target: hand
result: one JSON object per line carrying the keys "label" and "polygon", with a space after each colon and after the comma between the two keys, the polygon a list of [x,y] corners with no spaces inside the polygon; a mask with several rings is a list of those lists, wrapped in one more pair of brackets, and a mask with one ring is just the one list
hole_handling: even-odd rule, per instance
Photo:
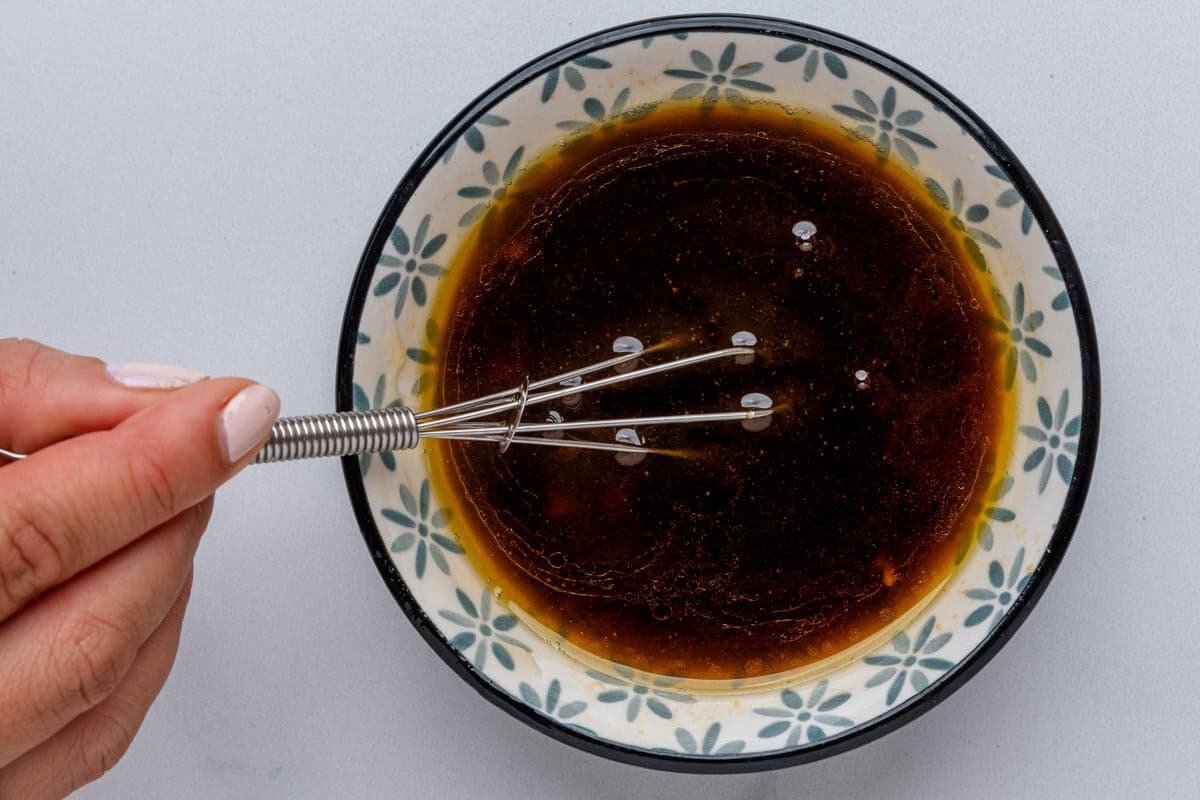
{"label": "hand", "polygon": [[251,460],[278,414],[279,400],[271,390],[240,378],[208,379],[191,371],[152,365],[109,366],[94,359],[71,356],[26,340],[0,340],[0,448],[33,455],[0,467],[0,798],[59,798],[101,775],[123,755],[173,664],[191,581],[192,558],[211,512],[213,492]]}

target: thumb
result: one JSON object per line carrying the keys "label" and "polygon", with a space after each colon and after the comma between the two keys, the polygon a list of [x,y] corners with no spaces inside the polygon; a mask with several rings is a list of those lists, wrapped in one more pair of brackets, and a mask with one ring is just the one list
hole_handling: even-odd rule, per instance
{"label": "thumb", "polygon": [[241,379],[229,378],[204,381],[175,391],[130,416],[112,430],[84,434],[39,451],[23,461],[0,468],[0,621],[43,592],[61,583],[207,497],[251,460],[279,413],[279,398],[270,388]]}

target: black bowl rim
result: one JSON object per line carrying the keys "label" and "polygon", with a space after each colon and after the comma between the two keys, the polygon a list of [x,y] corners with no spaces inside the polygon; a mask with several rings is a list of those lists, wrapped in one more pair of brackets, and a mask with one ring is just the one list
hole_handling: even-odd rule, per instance
{"label": "black bowl rim", "polygon": [[486,699],[537,730],[582,750],[637,766],[691,773],[737,773],[785,767],[814,761],[858,747],[901,727],[946,699],[984,666],[1015,633],[1044,592],[1063,557],[1080,517],[1092,474],[1099,435],[1100,383],[1098,348],[1090,308],[1079,269],[1059,223],[1041,191],[1013,153],[981,118],[945,89],[912,67],[880,50],[837,33],[783,19],[734,14],[703,14],[659,17],[613,27],[576,39],[523,65],[485,91],[450,121],[421,153],[394,190],[375,225],[356,272],[345,311],[337,359],[336,406],[339,411],[351,410],[354,360],[361,314],[378,259],[393,225],[420,182],[477,117],[508,94],[548,70],[591,51],[645,37],[690,32],[756,33],[823,47],[869,63],[917,91],[961,124],[985,149],[1025,199],[1048,242],[1063,277],[1077,329],[1082,367],[1083,421],[1075,469],[1057,526],[1028,584],[996,628],[966,656],[924,691],[849,732],[800,749],[723,757],[644,751],[577,732],[533,709],[492,683],[453,648],[414,600],[392,561],[371,513],[357,458],[344,457],[342,465],[348,492],[361,532],[378,570],[407,617],[439,656]]}

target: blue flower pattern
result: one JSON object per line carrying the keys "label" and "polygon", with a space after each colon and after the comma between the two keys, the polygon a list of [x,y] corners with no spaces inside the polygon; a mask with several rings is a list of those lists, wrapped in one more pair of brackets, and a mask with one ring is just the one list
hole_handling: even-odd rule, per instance
{"label": "blue flower pattern", "polygon": [[952,632],[945,632],[932,636],[936,623],[936,617],[932,616],[920,628],[914,640],[907,633],[902,631],[892,638],[891,645],[896,654],[883,654],[868,656],[862,660],[866,665],[883,667],[865,682],[865,687],[870,688],[889,683],[885,699],[888,707],[895,703],[904,687],[907,679],[915,692],[923,691],[931,682],[931,675],[949,670],[954,663],[944,658],[931,657],[952,639]]}
{"label": "blue flower pattern", "polygon": [[1006,475],[995,487],[990,494],[978,526],[977,537],[982,548],[986,551],[990,551],[994,544],[995,535],[992,527],[994,523],[1010,523],[1016,519],[1016,513],[1000,504],[1001,499],[1012,489],[1015,482],[1011,475]]}
{"label": "blue flower pattern", "polygon": [[[487,145],[484,131],[484,127],[506,127],[511,123],[507,118],[493,113],[484,113],[463,134],[462,139],[473,152],[482,153]],[[443,156],[442,162],[447,164],[456,150],[457,142],[452,142]]]}
{"label": "blue flower pattern", "polygon": [[630,88],[623,88],[613,99],[610,106],[606,109],[604,104],[599,98],[591,97],[584,100],[582,107],[586,119],[574,119],[557,122],[555,127],[573,134],[590,132],[596,129],[609,130],[613,127],[618,119],[632,119],[640,117],[652,111],[654,106],[645,106],[625,112],[630,95]]}
{"label": "blue flower pattern", "polygon": [[[1061,311],[1070,308],[1070,298],[1065,286],[1053,299],[1051,303],[1051,308],[1056,311]],[[1060,269],[1055,266],[1043,266],[1042,271],[1053,280],[1059,283],[1065,283]]]}
{"label": "blue flower pattern", "polygon": [[450,575],[450,569],[446,553],[460,555],[465,552],[460,544],[440,529],[444,529],[451,517],[448,509],[431,510],[431,500],[430,483],[427,479],[422,482],[417,498],[404,483],[399,486],[399,495],[403,509],[385,508],[381,510],[381,516],[405,529],[391,542],[390,549],[395,554],[406,552],[415,546],[415,569],[418,580],[424,578],[427,560],[431,560],[443,574]]}
{"label": "blue flower pattern", "polygon": [[546,74],[541,91],[541,102],[546,103],[552,98],[560,83],[560,76],[569,87],[576,91],[582,91],[586,86],[586,81],[582,70],[606,70],[612,67],[611,62],[594,56],[582,56],[559,68],[552,69]]}
{"label": "blue flower pattern", "polygon": [[795,43],[785,47],[776,54],[775,61],[782,63],[788,63],[804,59],[802,75],[805,82],[810,82],[817,73],[819,66],[823,63],[830,74],[839,79],[845,80],[849,74],[844,62],[839,56],[831,51],[822,51],[817,47],[804,43]]}
{"label": "blue flower pattern", "polygon": [[705,53],[699,50],[692,50],[689,56],[695,69],[683,68],[672,68],[664,70],[664,75],[689,81],[672,94],[673,99],[692,99],[700,96],[705,103],[713,103],[723,96],[728,100],[736,102],[745,101],[747,97],[742,90],[763,93],[775,92],[774,86],[750,78],[764,68],[762,62],[752,62],[735,65],[736,45],[730,42],[723,50],[715,62]]}
{"label": "blue flower pattern", "polygon": [[927,149],[936,149],[937,144],[913,128],[925,118],[923,112],[913,109],[897,112],[897,94],[894,87],[888,87],[878,103],[864,91],[855,90],[852,95],[855,105],[835,104],[832,108],[840,114],[860,123],[853,131],[856,136],[874,143],[878,157],[885,161],[893,150],[910,166],[916,166],[919,162],[919,157],[913,145]]}
{"label": "blue flower pattern", "polygon": [[989,587],[969,589],[964,593],[971,599],[982,601],[982,604],[969,614],[964,622],[965,627],[974,627],[992,618],[990,628],[996,627],[1012,603],[1022,593],[1032,576],[1032,571],[1022,576],[1025,550],[1021,547],[1016,554],[1006,575],[1003,565],[997,559],[990,562],[988,573]]}
{"label": "blue flower pattern", "polygon": [[549,682],[543,698],[534,687],[523,680],[518,687],[518,692],[521,698],[526,704],[552,718],[564,723],[568,727],[584,733],[593,734],[591,730],[572,721],[587,709],[588,703],[580,700],[561,702],[562,687],[560,681],[556,678]]}
{"label": "blue flower pattern", "polygon": [[1034,219],[1032,211],[1025,202],[1016,188],[1011,186],[1011,180],[1001,168],[995,165],[989,165],[984,168],[987,173],[1009,185],[995,200],[996,206],[1003,209],[1019,207],[1021,210],[1020,227],[1023,234],[1028,235],[1032,227]]}
{"label": "blue flower pattern", "polygon": [[992,320],[997,330],[1008,339],[1005,375],[1006,388],[1012,389],[1018,366],[1026,379],[1032,383],[1037,381],[1037,371],[1033,355],[1048,358],[1052,356],[1052,350],[1045,342],[1033,336],[1044,322],[1044,314],[1040,311],[1033,310],[1026,314],[1026,295],[1023,282],[1017,282],[1011,306],[1001,293],[993,290],[993,296],[1000,315]]}
{"label": "blue flower pattern", "polygon": [[600,692],[596,698],[599,703],[625,703],[626,719],[630,723],[636,720],[643,706],[655,715],[663,719],[672,719],[673,713],[668,703],[692,703],[696,700],[689,695],[668,690],[677,680],[667,678],[646,676],[649,680],[639,681],[634,671],[620,665],[613,665],[613,670],[618,675],[611,675],[592,670],[586,672],[589,676],[611,687]]}
{"label": "blue flower pattern", "polygon": [[462,589],[456,589],[456,595],[463,614],[456,610],[439,610],[438,615],[453,624],[468,629],[450,638],[450,644],[465,656],[473,646],[476,652],[472,662],[479,671],[484,670],[490,653],[505,670],[511,671],[515,670],[515,661],[509,647],[529,652],[531,648],[506,632],[516,627],[518,621],[514,615],[506,613],[492,616],[492,596],[485,587],[481,593],[478,605],[472,601]]}
{"label": "blue flower pattern", "polygon": [[502,171],[494,161],[486,159],[481,169],[483,184],[470,185],[459,189],[458,196],[467,199],[479,200],[463,214],[459,221],[459,226],[467,226],[490,214],[496,202],[500,201],[506,195],[509,185],[515,177],[524,153],[524,145],[514,150]]}
{"label": "blue flower pattern", "polygon": [[742,740],[733,740],[720,743],[721,724],[715,721],[707,729],[699,741],[690,732],[683,728],[677,728],[675,733],[677,741],[681,750],[686,753],[696,755],[713,755],[717,756],[732,755],[742,752],[746,743]]}
{"label": "blue flower pattern", "polygon": [[783,689],[780,698],[782,706],[754,709],[755,713],[776,720],[764,726],[758,733],[759,738],[772,738],[788,733],[784,746],[795,747],[803,741],[817,742],[827,738],[829,728],[845,728],[854,725],[852,719],[832,713],[851,698],[851,693],[845,692],[826,697],[829,684],[828,680],[821,680],[812,690],[807,701],[797,692],[791,689]]}
{"label": "blue flower pattern", "polygon": [[1053,414],[1049,403],[1045,397],[1038,397],[1037,406],[1040,426],[1023,425],[1018,428],[1019,432],[1037,445],[1029,454],[1023,464],[1023,471],[1028,472],[1041,468],[1038,486],[1039,494],[1043,493],[1049,481],[1051,472],[1055,471],[1065,484],[1069,485],[1073,474],[1074,459],[1078,451],[1078,440],[1082,425],[1081,415],[1076,415],[1068,420],[1069,398],[1068,390],[1064,388]]}
{"label": "blue flower pattern", "polygon": [[431,218],[427,213],[420,222],[414,235],[411,239],[401,226],[396,225],[391,233],[390,240],[397,255],[381,254],[378,263],[379,269],[388,270],[374,287],[373,294],[379,298],[398,288],[393,315],[399,320],[409,294],[418,306],[424,306],[428,297],[427,285],[422,276],[438,277],[446,274],[446,268],[429,260],[439,252],[448,239],[444,233],[428,237]]}

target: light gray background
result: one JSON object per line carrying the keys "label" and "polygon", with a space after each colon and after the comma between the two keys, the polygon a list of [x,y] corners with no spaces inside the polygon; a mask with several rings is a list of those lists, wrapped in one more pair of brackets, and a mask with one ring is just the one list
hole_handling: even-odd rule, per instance
{"label": "light gray background", "polygon": [[[674,776],[610,763],[546,739],[485,702],[442,664],[398,610],[363,547],[334,460],[251,469],[223,490],[197,565],[195,588],[175,671],[127,757],[83,798],[661,798],[1196,797],[1200,780],[1200,653],[1195,616],[1200,559],[1197,513],[1197,247],[1199,17],[1196,4],[1040,2],[1017,5],[909,1],[892,3],[746,2],[733,9],[796,18],[870,41],[940,80],[993,125],[1035,175],[1069,232],[1095,309],[1104,369],[1104,419],[1100,458],[1086,512],[1060,574],[1012,644],[949,701],[896,734],[836,759],[781,772],[739,777]],[[568,39],[627,20],[698,9],[689,3],[441,2],[423,3],[5,3],[0,30],[0,335],[22,335],[111,360],[156,360],[259,378],[282,393],[286,413],[331,408],[336,340],[348,284],[371,226],[398,179],[430,137],[473,96],[510,69]]]}

